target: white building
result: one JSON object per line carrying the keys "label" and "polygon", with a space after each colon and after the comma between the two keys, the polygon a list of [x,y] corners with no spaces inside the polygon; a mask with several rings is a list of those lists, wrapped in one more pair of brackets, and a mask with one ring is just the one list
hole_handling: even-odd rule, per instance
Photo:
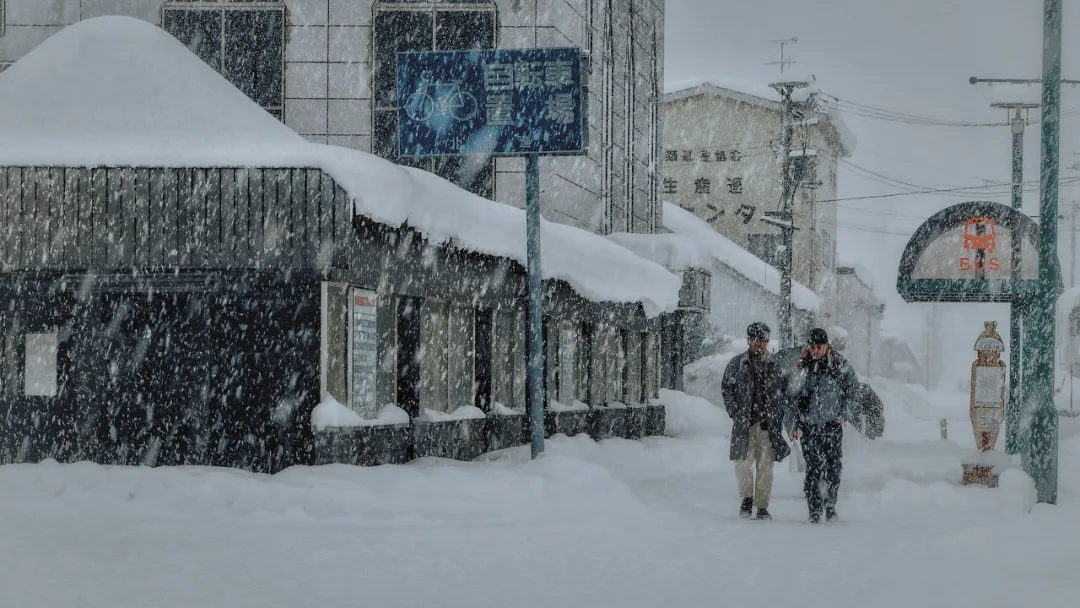
{"label": "white building", "polygon": [[[570,46],[581,48],[588,65],[589,148],[587,157],[545,157],[541,162],[544,217],[602,234],[619,231],[653,233],[660,222],[657,175],[648,169],[659,164],[660,92],[663,70],[664,2],[657,0],[0,0],[0,67],[6,67],[66,25],[91,17],[112,14],[134,16],[162,26],[273,115],[309,140],[358,149],[396,160],[394,60],[397,51],[442,50]],[[524,164],[517,158],[474,163],[453,159],[407,161],[431,170],[482,196],[518,206],[524,205]]]}
{"label": "white building", "polygon": [[[780,157],[782,137],[780,94],[767,86],[721,79],[697,80],[668,83],[664,99],[663,163],[662,197],[706,220],[715,230],[774,266],[780,267],[782,236],[779,228],[761,220],[767,213],[779,211],[782,190]],[[838,158],[851,155],[855,143],[838,117],[812,109],[799,110],[803,125],[794,130],[794,148],[798,154],[816,159],[804,176],[807,185],[798,189],[793,210],[795,227],[793,262],[793,279],[814,290],[820,289],[821,277],[835,268],[837,211],[836,200]]]}

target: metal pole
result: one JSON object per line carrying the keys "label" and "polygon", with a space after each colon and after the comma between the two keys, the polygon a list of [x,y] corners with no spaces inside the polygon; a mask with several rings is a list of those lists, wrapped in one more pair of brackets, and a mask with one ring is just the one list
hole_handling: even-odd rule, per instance
{"label": "metal pole", "polygon": [[1039,503],[1057,503],[1058,413],[1053,401],[1057,278],[1057,234],[1062,30],[1062,0],[1044,0],[1044,22],[1041,155],[1041,187],[1039,241],[1039,278],[1031,316],[1033,347],[1030,351],[1034,357],[1032,368],[1034,372],[1026,381],[1028,387],[1025,408],[1031,415],[1031,423],[1023,460],[1024,468],[1035,481]]}
{"label": "metal pole", "polygon": [[[1021,241],[1014,226],[1011,241],[1012,277],[1014,298],[1010,305],[1010,335],[1009,404],[1006,410],[1005,437],[1005,451],[1010,454],[1016,454],[1021,451],[1020,430],[1022,415],[1022,384],[1023,380],[1021,320],[1023,312],[1023,305],[1016,301],[1017,285],[1020,275]],[[1022,210],[1023,154],[1023,139],[1025,126],[1020,107],[1016,107],[1012,125],[1012,207],[1018,211]]]}
{"label": "metal pole", "polygon": [[528,312],[528,336],[527,349],[528,359],[526,371],[530,405],[531,457],[535,460],[544,449],[544,391],[541,280],[539,154],[528,154],[526,158],[526,189]]}

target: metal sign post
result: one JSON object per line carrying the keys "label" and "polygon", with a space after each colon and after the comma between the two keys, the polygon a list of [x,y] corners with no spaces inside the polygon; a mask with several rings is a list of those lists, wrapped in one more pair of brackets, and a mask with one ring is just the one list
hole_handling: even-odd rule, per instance
{"label": "metal sign post", "polygon": [[542,318],[539,156],[544,155],[580,155],[586,152],[587,131],[581,67],[581,53],[576,47],[471,51],[399,53],[397,57],[398,154],[411,157],[475,155],[488,156],[525,156],[526,168],[526,263],[528,295],[527,365],[526,369],[532,458],[543,452],[545,399]]}

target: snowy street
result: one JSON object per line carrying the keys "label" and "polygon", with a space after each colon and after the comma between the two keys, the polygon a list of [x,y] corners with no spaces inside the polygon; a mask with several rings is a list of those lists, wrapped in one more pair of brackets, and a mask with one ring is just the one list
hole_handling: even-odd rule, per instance
{"label": "snowy street", "polygon": [[960,462],[972,441],[962,424],[951,425],[951,441],[939,441],[936,421],[921,418],[916,405],[891,394],[885,441],[867,442],[848,428],[839,522],[814,526],[806,523],[800,474],[789,472],[787,461],[777,466],[772,522],[740,521],[732,464],[727,459],[727,416],[704,400],[682,397],[669,410],[669,437],[595,442],[583,437],[550,439],[543,459],[529,463],[527,445],[471,463],[424,459],[405,466],[295,468],[273,477],[226,469],[103,467],[86,463],[15,465],[0,468],[0,540],[0,606],[421,606],[665,606],[772,605],[829,606],[1013,606],[1030,601],[1043,607],[1074,606],[1080,567],[1080,473],[1069,464],[1080,458],[1080,425],[1076,419],[1062,419],[1061,490],[1058,507],[1036,506],[1030,480],[1014,469],[1003,474],[1000,489],[959,486]]}

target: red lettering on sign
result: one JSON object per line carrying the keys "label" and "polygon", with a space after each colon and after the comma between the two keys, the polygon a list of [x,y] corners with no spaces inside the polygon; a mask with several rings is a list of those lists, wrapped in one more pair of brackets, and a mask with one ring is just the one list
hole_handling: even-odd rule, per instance
{"label": "red lettering on sign", "polygon": [[992,271],[999,271],[1001,267],[999,258],[994,257],[987,260],[977,258],[973,261],[970,257],[961,257],[959,260],[959,269],[964,272],[971,271],[982,271],[987,270]]}

